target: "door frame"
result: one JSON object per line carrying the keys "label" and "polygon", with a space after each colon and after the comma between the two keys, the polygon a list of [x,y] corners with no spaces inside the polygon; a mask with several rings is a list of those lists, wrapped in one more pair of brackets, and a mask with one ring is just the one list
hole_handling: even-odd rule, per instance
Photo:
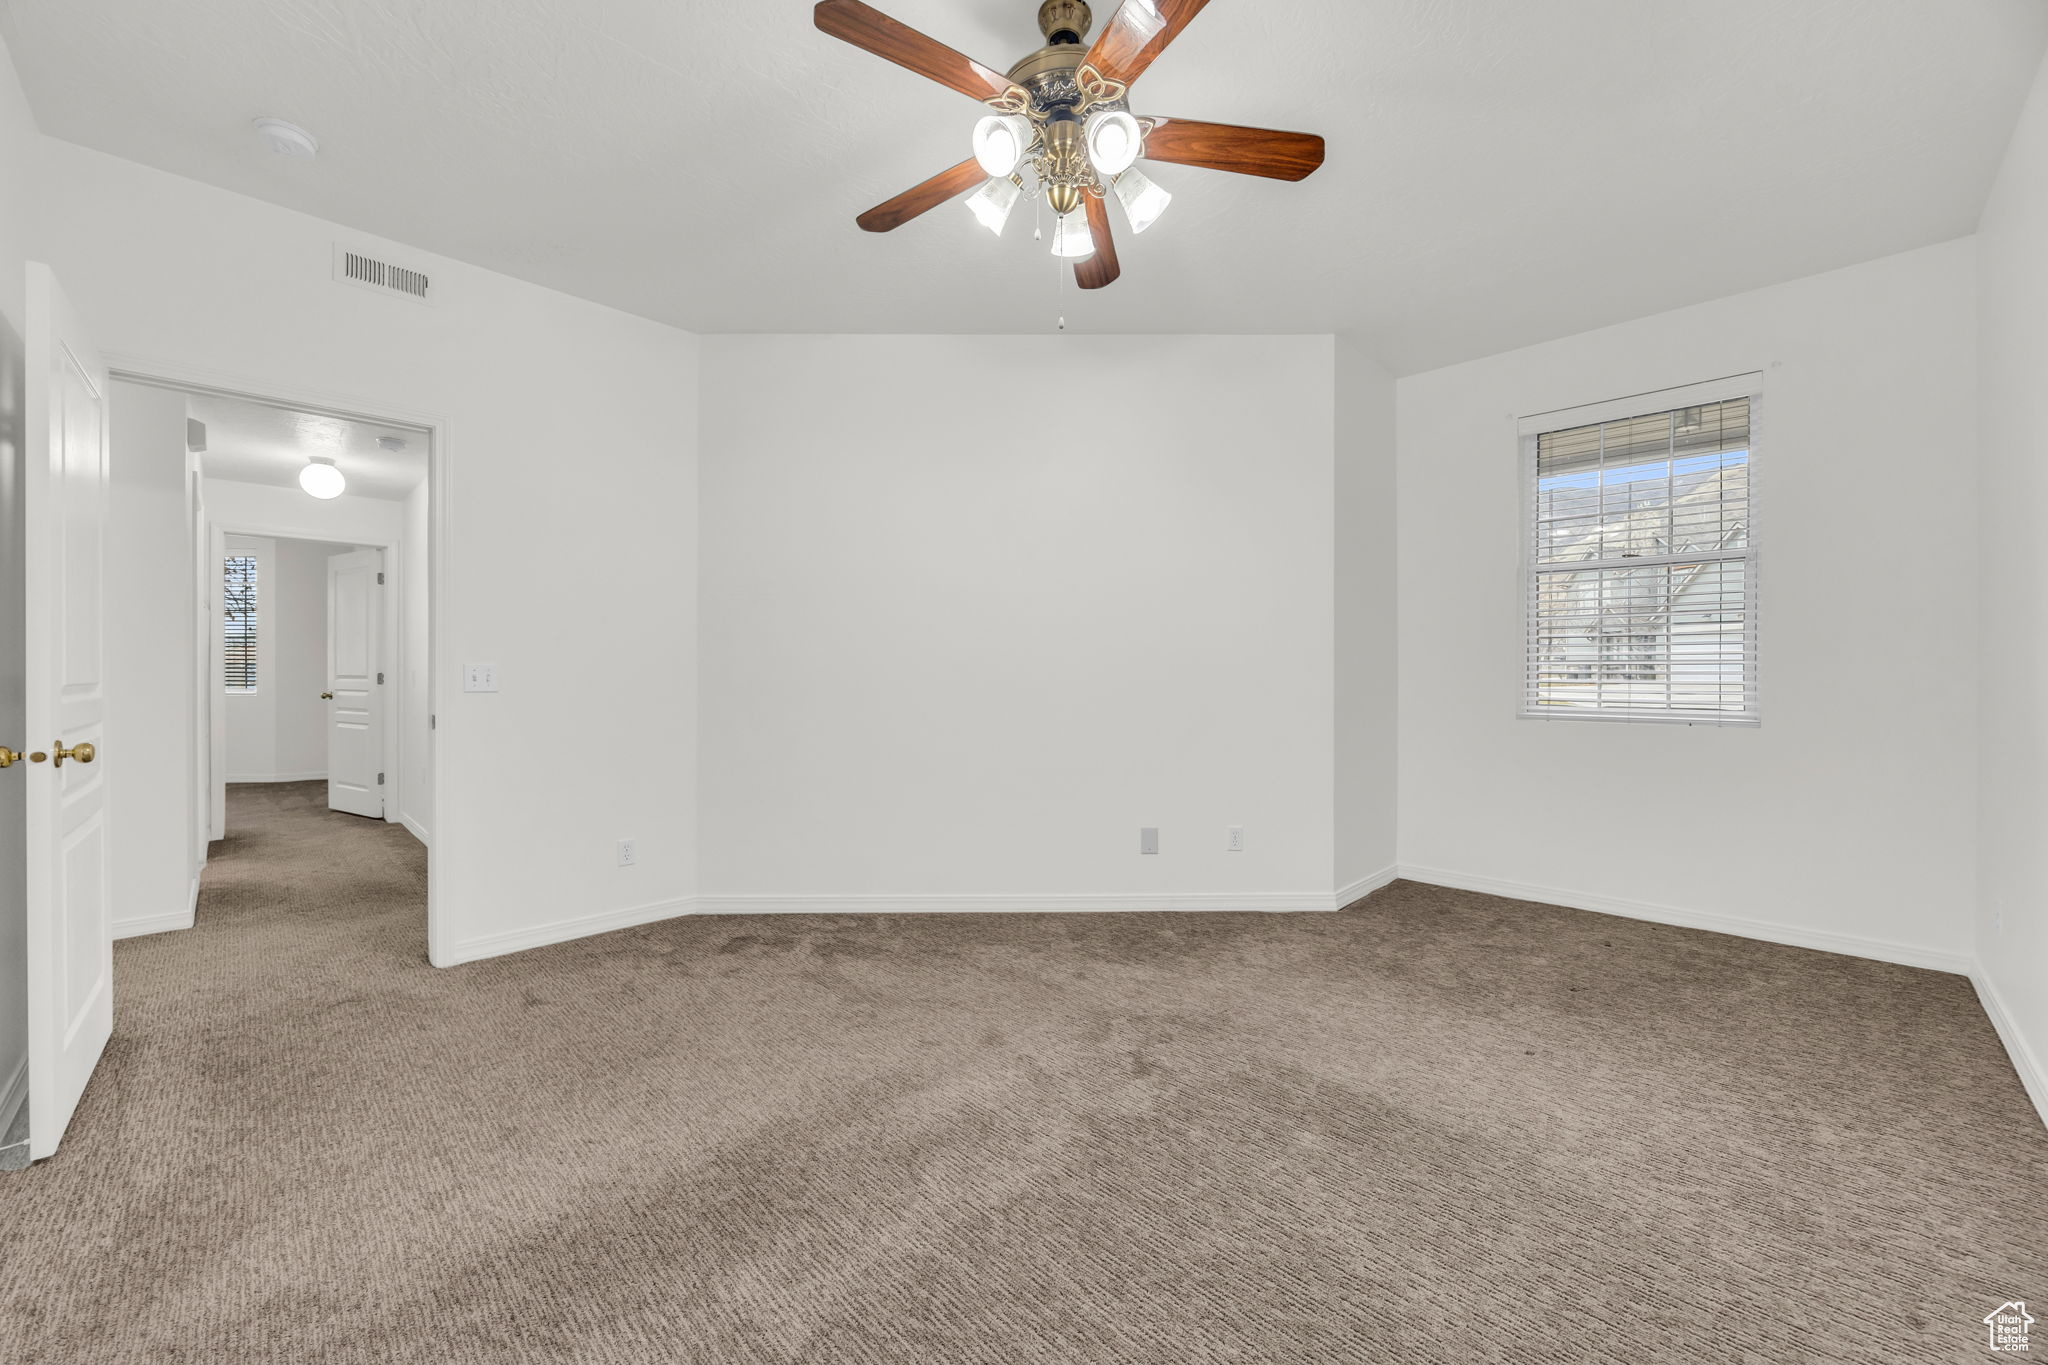
{"label": "door frame", "polygon": [[[376,549],[382,554],[383,571],[394,598],[405,590],[402,562],[404,541],[403,537],[331,539],[298,531],[270,529],[257,523],[210,523],[210,564],[222,562],[227,537],[259,538]],[[402,717],[393,718],[393,708],[387,705],[384,717],[386,733],[380,739],[380,761],[387,762],[392,780],[385,785],[386,822],[406,825],[417,838],[421,833],[402,818],[404,739]],[[386,610],[378,627],[378,668],[404,676],[407,662],[401,612]],[[202,682],[211,691],[211,734],[216,737],[224,735],[225,693],[221,687],[220,640],[211,641]],[[209,762],[209,814],[220,811],[228,778],[223,762]],[[219,738],[212,743],[216,760],[223,748]],[[432,610],[429,606],[430,634]]]}
{"label": "door frame", "polygon": [[[265,404],[343,419],[417,428],[428,432],[428,540],[427,551],[428,651],[426,685],[430,725],[426,769],[430,789],[427,804],[428,830],[437,845],[445,836],[441,807],[444,778],[439,744],[434,741],[434,721],[445,700],[441,675],[445,636],[443,589],[447,581],[453,439],[451,422],[445,415],[406,408],[372,398],[216,371],[129,352],[103,352],[112,379]],[[451,945],[441,911],[440,880],[444,858],[428,857],[427,939],[430,964],[446,964]],[[278,532],[251,528],[238,533],[277,536]],[[217,528],[207,552],[211,554],[225,528]],[[392,546],[385,545],[388,572]]]}

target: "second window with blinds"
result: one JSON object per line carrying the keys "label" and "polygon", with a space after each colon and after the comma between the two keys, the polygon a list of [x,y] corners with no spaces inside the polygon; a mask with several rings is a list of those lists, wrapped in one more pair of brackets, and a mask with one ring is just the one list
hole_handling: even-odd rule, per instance
{"label": "second window with blinds", "polygon": [[1719,724],[1756,724],[1758,717],[1757,547],[1753,472],[1759,396],[1749,377],[1524,421],[1526,625],[1522,711],[1526,716]]}
{"label": "second window with blinds", "polygon": [[223,650],[223,681],[226,692],[253,693],[257,690],[257,561],[254,556],[231,555],[224,559],[222,606]]}

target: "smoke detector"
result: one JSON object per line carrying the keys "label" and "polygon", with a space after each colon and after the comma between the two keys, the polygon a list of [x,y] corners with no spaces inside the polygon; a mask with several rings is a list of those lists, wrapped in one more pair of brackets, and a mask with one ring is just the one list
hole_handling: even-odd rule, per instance
{"label": "smoke detector", "polygon": [[271,151],[281,156],[294,159],[312,159],[318,152],[318,141],[310,132],[290,122],[272,116],[255,119],[255,127]]}
{"label": "smoke detector", "polygon": [[395,453],[404,451],[407,447],[407,443],[403,438],[387,435],[377,438],[376,444],[385,451]]}

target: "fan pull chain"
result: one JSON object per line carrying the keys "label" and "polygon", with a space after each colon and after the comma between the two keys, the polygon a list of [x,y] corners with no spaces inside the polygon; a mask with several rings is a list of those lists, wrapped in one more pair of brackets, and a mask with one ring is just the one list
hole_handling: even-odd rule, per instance
{"label": "fan pull chain", "polygon": [[[1056,273],[1056,305],[1063,305],[1064,285],[1067,272],[1067,263],[1065,258],[1054,254]],[[1062,332],[1066,331],[1066,319],[1062,310],[1058,318],[1058,330]],[[1056,219],[1056,234],[1064,231],[1059,225],[1059,220]]]}

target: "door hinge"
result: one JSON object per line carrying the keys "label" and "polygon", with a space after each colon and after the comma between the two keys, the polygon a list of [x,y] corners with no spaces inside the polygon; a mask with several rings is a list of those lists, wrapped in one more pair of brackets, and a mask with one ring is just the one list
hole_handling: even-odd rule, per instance
{"label": "door hinge", "polygon": [[381,671],[376,674],[376,680],[379,685],[383,685],[385,682],[385,674]]}
{"label": "door hinge", "polygon": [[437,729],[437,715],[430,714],[430,731]]}
{"label": "door hinge", "polygon": [[385,784],[385,775],[383,772],[379,772],[377,776],[377,784],[381,786]]}
{"label": "door hinge", "polygon": [[377,583],[380,587],[385,584],[385,572],[379,571],[377,575]]}

